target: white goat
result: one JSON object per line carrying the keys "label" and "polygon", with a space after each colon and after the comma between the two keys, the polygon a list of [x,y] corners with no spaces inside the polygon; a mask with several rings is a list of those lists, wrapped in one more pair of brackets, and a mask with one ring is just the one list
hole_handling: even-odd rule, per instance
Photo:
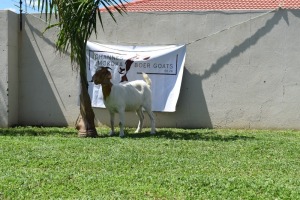
{"label": "white goat", "polygon": [[142,131],[144,117],[142,108],[143,110],[143,107],[148,114],[151,121],[151,134],[155,134],[155,122],[154,115],[152,111],[152,101],[150,85],[151,85],[151,80],[147,75],[143,73],[143,77],[145,81],[141,80],[132,81],[125,84],[117,84],[113,85],[110,80],[112,77],[110,72],[107,67],[103,67],[93,75],[92,80],[96,85],[101,84],[104,100],[105,107],[109,110],[110,116],[111,130],[110,135],[114,135],[114,114],[119,112],[120,124],[119,122],[120,130],[120,137],[124,137],[124,131],[125,111],[136,111],[139,118],[139,123],[137,128],[135,132],[138,133]]}

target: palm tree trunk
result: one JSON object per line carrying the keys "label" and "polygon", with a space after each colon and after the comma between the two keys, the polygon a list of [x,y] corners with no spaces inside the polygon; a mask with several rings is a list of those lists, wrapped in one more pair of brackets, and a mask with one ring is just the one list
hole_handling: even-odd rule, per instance
{"label": "palm tree trunk", "polygon": [[79,130],[78,135],[80,137],[97,137],[98,135],[95,126],[95,115],[91,105],[91,101],[90,97],[88,93],[88,83],[86,73],[86,43],[82,42],[83,44],[81,50],[81,54],[79,59],[80,67],[81,92],[80,93],[80,112],[82,121],[81,126],[85,126],[83,127],[75,127]]}
{"label": "palm tree trunk", "polygon": [[[87,78],[81,78],[81,84],[80,103],[80,110],[81,118],[83,123],[80,124],[84,126],[83,128],[82,126],[80,131],[79,129],[78,136],[83,137],[97,137],[98,135],[95,126],[95,121],[94,123],[95,115],[93,109],[92,109],[90,97],[88,93],[88,85],[86,79]],[[82,131],[86,130],[85,131],[85,132]]]}

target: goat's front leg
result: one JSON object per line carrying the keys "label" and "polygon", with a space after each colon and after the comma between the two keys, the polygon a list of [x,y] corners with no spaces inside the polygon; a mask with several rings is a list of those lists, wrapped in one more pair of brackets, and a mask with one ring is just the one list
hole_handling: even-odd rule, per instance
{"label": "goat's front leg", "polygon": [[119,111],[119,116],[120,122],[119,123],[120,131],[120,135],[119,135],[121,138],[124,137],[124,130],[125,116],[125,111]]}
{"label": "goat's front leg", "polygon": [[113,136],[115,134],[114,129],[114,113],[112,112],[110,112],[110,118],[111,130],[109,134],[109,136]]}

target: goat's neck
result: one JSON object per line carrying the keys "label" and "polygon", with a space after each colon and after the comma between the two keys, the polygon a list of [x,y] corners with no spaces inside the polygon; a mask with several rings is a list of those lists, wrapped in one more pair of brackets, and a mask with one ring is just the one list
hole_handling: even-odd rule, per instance
{"label": "goat's neck", "polygon": [[111,89],[113,85],[110,81],[111,80],[108,80],[103,83],[102,84],[102,91],[104,98],[105,101],[106,99],[110,94],[111,90]]}

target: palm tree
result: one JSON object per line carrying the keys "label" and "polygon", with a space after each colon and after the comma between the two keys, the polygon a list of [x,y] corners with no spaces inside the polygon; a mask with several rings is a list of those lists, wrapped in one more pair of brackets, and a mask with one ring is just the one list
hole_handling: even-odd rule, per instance
{"label": "palm tree", "polygon": [[[59,52],[64,53],[68,51],[70,52],[71,61],[73,66],[79,71],[81,84],[80,103],[80,113],[84,124],[85,130],[84,136],[89,137],[97,137],[98,135],[94,124],[95,115],[91,106],[91,101],[88,92],[88,82],[86,74],[86,45],[87,41],[94,32],[97,36],[97,19],[99,19],[103,29],[103,25],[99,6],[104,6],[112,18],[115,20],[113,13],[109,9],[108,7],[113,6],[115,10],[121,14],[125,12],[125,7],[123,3],[128,1],[124,0],[37,0],[38,11],[45,12],[46,20],[50,24],[51,18],[54,15],[57,21],[55,25],[49,25],[46,30],[53,27],[59,27],[58,37],[56,43],[56,47]],[[30,5],[34,4],[36,0],[30,0]]]}

